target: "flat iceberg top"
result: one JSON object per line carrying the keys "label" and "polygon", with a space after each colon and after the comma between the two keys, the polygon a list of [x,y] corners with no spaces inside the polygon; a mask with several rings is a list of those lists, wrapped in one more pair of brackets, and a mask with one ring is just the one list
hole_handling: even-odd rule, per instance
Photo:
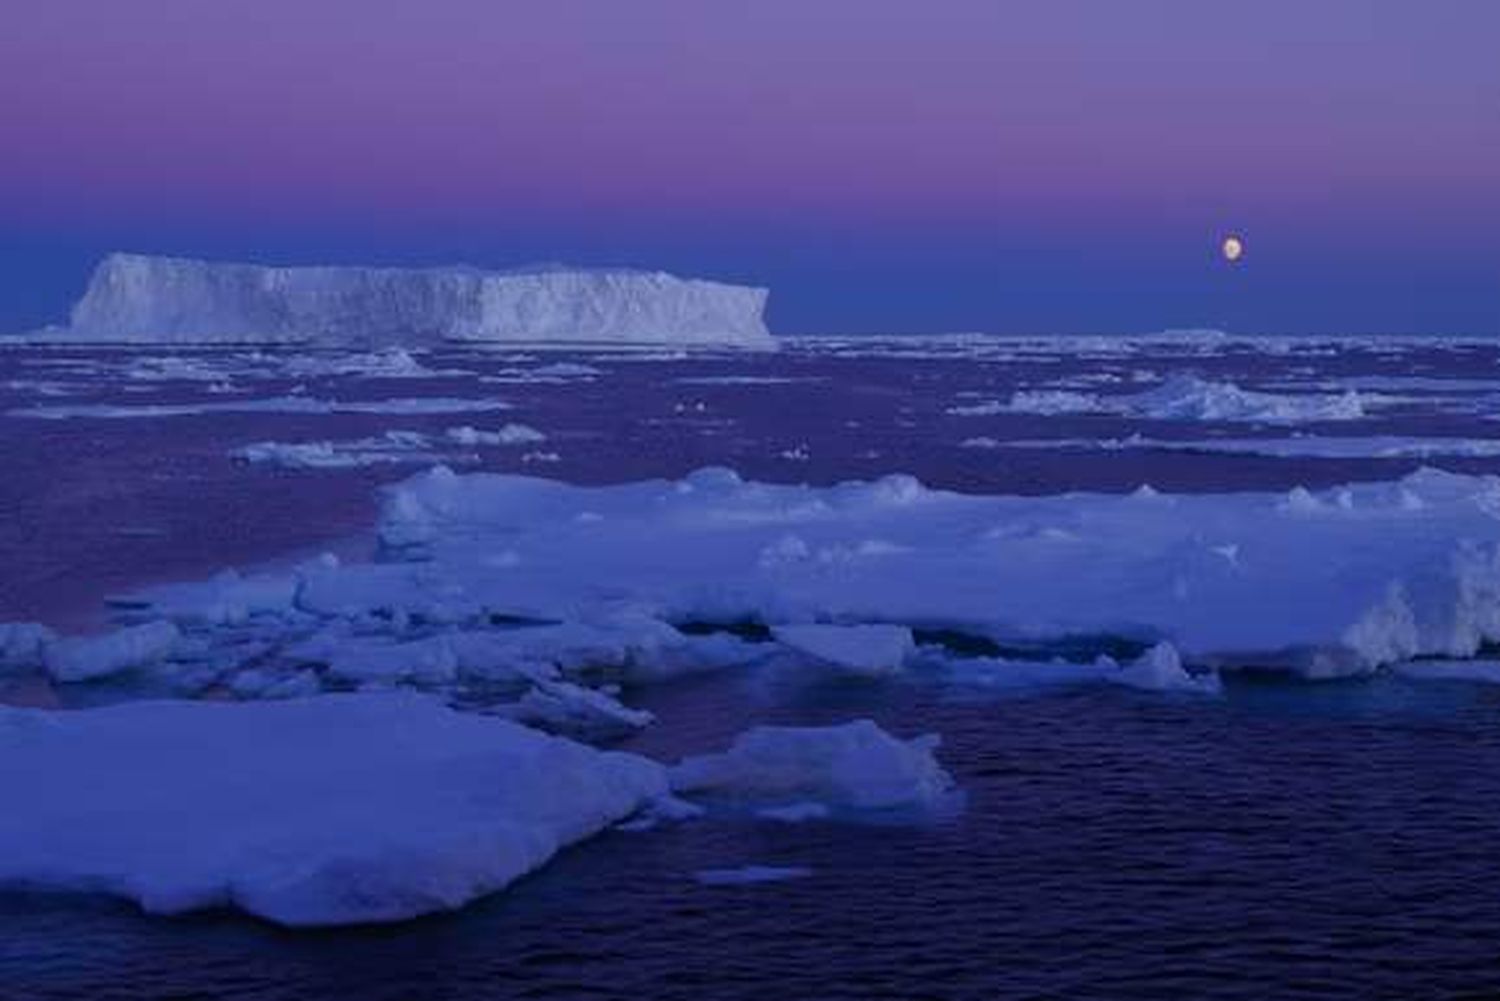
{"label": "flat iceberg top", "polygon": [[311,343],[323,345],[422,344],[449,341],[549,344],[654,344],[771,349],[776,346],[763,322],[766,289],[678,277],[662,272],[551,267],[489,272],[472,268],[278,267],[113,253],[100,262],[66,329],[43,332],[41,340],[100,343]]}

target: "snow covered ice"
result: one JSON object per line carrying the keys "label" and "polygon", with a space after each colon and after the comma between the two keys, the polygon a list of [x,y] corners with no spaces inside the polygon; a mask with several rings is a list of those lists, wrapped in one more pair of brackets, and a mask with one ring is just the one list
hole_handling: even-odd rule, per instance
{"label": "snow covered ice", "polygon": [[687,758],[670,771],[672,790],[687,796],[711,795],[715,801],[749,806],[786,807],[812,802],[836,809],[853,810],[931,809],[944,802],[954,784],[932,755],[939,742],[934,735],[903,741],[891,737],[869,720],[859,720],[840,726],[820,728],[757,727],[739,736],[727,751]]}
{"label": "snow covered ice", "polygon": [[547,861],[556,851],[646,807],[667,792],[662,767],[635,755],[602,752],[499,719],[453,711],[426,696],[335,695],[279,703],[139,702],[98,709],[55,712],[0,707],[0,786],[7,790],[6,810],[0,812],[0,886],[104,892],[137,900],[146,911],[168,914],[213,907],[236,907],[278,923],[298,926],[393,921],[454,907],[503,887]]}
{"label": "snow covered ice", "polygon": [[775,627],[771,633],[777,641],[835,669],[853,674],[878,676],[899,673],[914,647],[911,631],[905,627],[879,624],[836,626],[812,624],[787,624]]}
{"label": "snow covered ice", "polygon": [[1084,414],[1121,414],[1156,420],[1285,423],[1354,420],[1366,416],[1367,400],[1354,390],[1338,394],[1293,393],[1285,394],[1246,390],[1232,383],[1207,381],[1191,375],[1176,376],[1151,389],[1136,394],[1109,396],[1058,389],[1020,390],[1006,404],[996,401],[952,406],[948,412],[958,416],[989,416],[1006,413],[1028,413],[1042,415]]}
{"label": "snow covered ice", "polygon": [[[463,618],[484,613],[571,618],[609,594],[669,621],[879,623],[964,630],[994,639],[1106,635],[1170,641],[1192,661],[1274,667],[1320,675],[1362,671],[1419,654],[1470,655],[1500,628],[1487,596],[1499,588],[1500,482],[1427,470],[1393,483],[1281,494],[977,497],[933,491],[906,477],[823,488],[747,484],[726,470],[705,470],[679,481],[590,488],[502,475],[459,476],[440,470],[418,475],[389,493],[380,528],[388,552],[420,554],[429,562],[347,568],[328,585],[356,588],[366,606]],[[508,553],[505,567],[485,563],[487,545]]]}
{"label": "snow covered ice", "polygon": [[[315,670],[326,685],[411,684],[442,688],[510,683],[541,717],[624,715],[603,704],[548,708],[570,689],[542,690],[538,681],[584,681],[581,672],[607,670],[620,680],[650,680],[782,657],[827,672],[872,678],[915,675],[950,634],[970,653],[1094,637],[1147,648],[1172,644],[1142,661],[1071,669],[1152,690],[1206,690],[1202,669],[1276,669],[1315,679],[1365,673],[1418,656],[1469,657],[1500,636],[1500,480],[1424,470],[1398,482],[1286,493],[976,496],[930,490],[907,476],[821,488],[751,483],[724,469],[704,469],[683,479],[591,488],[509,474],[460,475],[439,467],[386,489],[380,522],[381,558],[375,562],[313,561],[283,572],[163,585],[121,597],[118,608],[136,625],[109,637],[52,641],[45,649],[55,677],[69,681],[142,670],[190,690],[231,680],[252,649],[260,672]],[[746,641],[724,630],[743,621],[770,626],[766,641]],[[174,648],[173,623],[192,640]],[[249,625],[259,646],[243,647]]]}
{"label": "snow covered ice", "polygon": [[54,640],[45,646],[45,662],[48,670],[56,681],[73,682],[97,679],[164,660],[177,646],[181,638],[177,627],[168,621],[156,620],[94,637],[73,637]]}
{"label": "snow covered ice", "polygon": [[[275,481],[293,503],[320,504],[329,484],[381,481],[373,553],[355,548],[191,580],[120,587],[108,605],[113,627],[87,635],[20,622],[0,626],[0,675],[19,701],[116,708],[8,712],[0,729],[7,763],[43,785],[69,788],[63,803],[16,797],[10,837],[40,845],[59,819],[140,807],[115,844],[69,831],[63,861],[21,852],[0,866],[4,886],[116,893],[163,912],[231,906],[289,924],[388,920],[451,907],[504,886],[557,849],[607,829],[649,832],[686,817],[781,839],[836,837],[826,825],[916,819],[938,831],[970,780],[972,734],[929,719],[932,704],[991,707],[1053,701],[1068,714],[1216,718],[1256,691],[1233,671],[1280,671],[1311,702],[1306,680],[1371,679],[1321,692],[1367,689],[1456,702],[1500,677],[1488,655],[1500,632],[1500,480],[1428,470],[1345,486],[1204,493],[1173,488],[1014,495],[1003,466],[1071,448],[1131,455],[1073,457],[1071,469],[1114,462],[1135,471],[1264,456],[1280,475],[1334,461],[1429,457],[1451,468],[1481,468],[1495,448],[1470,425],[1384,423],[1393,400],[1360,390],[1358,419],[1340,380],[1279,382],[1218,372],[1174,383],[1172,365],[1114,342],[1067,347],[1117,359],[1109,371],[1064,372],[1031,344],[959,341],[892,347],[893,357],[955,356],[953,387],[886,414],[878,396],[835,423],[850,441],[764,413],[840,387],[815,361],[842,348],[820,346],[794,358],[607,363],[592,353],[549,365],[523,353],[404,349],[283,356],[227,350],[172,356],[36,350],[22,366],[55,381],[124,380],[119,396],[7,397],[12,428],[58,440],[193,436],[194,462],[207,455],[235,488]],[[128,727],[197,748],[197,725],[174,721],[197,705],[261,714],[202,746],[226,763],[258,757],[269,733],[315,712],[325,735],[297,778],[284,778],[300,736],[235,787],[235,795],[286,812],[304,797],[329,803],[277,839],[254,823],[220,834],[216,800],[150,739],[122,753]],[[726,454],[761,476],[813,477],[818,485],[764,483],[718,466],[667,479],[639,479],[663,462],[610,458],[629,434],[654,447],[654,428],[720,435],[684,464]],[[841,876],[826,858],[750,848],[672,865],[667,878],[734,885],[810,863],[833,884]],[[391,763],[392,802],[335,807],[339,797],[376,798],[361,769],[388,767],[354,712],[309,708],[367,703],[385,729],[432,741],[432,757]],[[520,791],[514,804],[453,822],[465,803],[507,797],[506,763],[534,741],[568,804],[547,806]],[[204,844],[171,832],[178,868],[130,840],[168,815],[189,818]],[[926,475],[955,461],[981,477],[960,494],[880,471],[910,463]],[[638,408],[620,433],[587,422],[567,394]],[[520,736],[440,760],[448,729]],[[1211,422],[1290,424],[1342,420],[1317,434],[1196,427]],[[700,685],[710,712],[734,717],[710,737],[693,718]],[[102,788],[84,788],[83,747],[97,744]],[[949,455],[932,463],[897,440],[907,430]],[[482,848],[498,830],[524,831],[525,851]],[[1211,343],[1167,341],[1194,367]],[[1052,366],[1039,377],[1011,378],[1010,365]],[[531,468],[560,479],[465,470]],[[651,753],[599,758],[605,744]],[[409,476],[400,463],[452,465]],[[756,726],[768,720],[828,723],[817,727]]]}
{"label": "snow covered ice", "polygon": [[273,267],[112,253],[99,264],[66,329],[42,332],[37,339],[103,343],[425,344],[446,340],[473,342],[525,342],[531,344],[630,343],[725,346],[766,350],[775,346],[761,318],[767,294],[764,289],[678,278],[661,272],[548,269],[490,272],[465,268]]}
{"label": "snow covered ice", "polygon": [[456,907],[500,889],[547,862],[558,850],[635,815],[688,818],[698,811],[673,799],[672,792],[788,796],[832,807],[879,808],[924,803],[951,784],[930,753],[933,741],[899,742],[868,722],[829,728],[767,728],[751,732],[723,754],[688,760],[672,770],[638,755],[593,748],[482,713],[454,711],[428,695],[389,693],[323,696],[275,702],[141,701],[94,709],[54,711],[0,707],[0,786],[7,790],[6,810],[0,812],[0,887],[105,893],[134,900],[150,913],[170,914],[209,908],[237,908],[282,925],[307,926],[395,921]]}

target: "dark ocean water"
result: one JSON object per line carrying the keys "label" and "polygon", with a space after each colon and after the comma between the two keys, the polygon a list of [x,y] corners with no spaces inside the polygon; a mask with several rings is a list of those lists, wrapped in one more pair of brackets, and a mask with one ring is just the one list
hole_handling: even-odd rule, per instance
{"label": "dark ocean water", "polygon": [[[730,674],[630,693],[662,721],[624,746],[664,758],[718,746],[753,722],[823,723],[867,715],[896,734],[941,733],[940,757],[965,793],[963,810],[918,826],[711,819],[639,833],[612,832],[573,849],[505,893],[456,913],[391,927],[291,933],[226,913],[157,920],[121,903],[72,896],[0,895],[0,999],[469,999],[508,998],[794,999],[807,998],[1500,998],[1500,901],[1494,860],[1500,836],[1500,689],[1462,683],[1233,681],[1222,701],[1100,689],[980,694],[919,684],[789,686],[754,674]],[[964,438],[1286,436],[1286,428],[1177,424],[1092,416],[951,416],[948,406],[1084,376],[1187,371],[1248,386],[1372,377],[1496,380],[1495,389],[1406,389],[1373,419],[1314,426],[1320,433],[1491,437],[1500,405],[1500,349],[1434,346],[1397,353],[1348,347],[1328,353],[1162,348],[1135,354],[929,350],[924,357],[840,356],[832,346],[763,358],[588,362],[604,374],[556,383],[478,383],[474,378],[258,380],[244,396],[276,397],[301,381],[308,395],[340,398],[499,397],[515,405],[508,413],[437,416],[220,414],[146,419],[1,419],[0,618],[84,623],[105,594],[142,581],[183,577],[329,544],[357,551],[373,511],[371,489],[421,467],[310,471],[233,464],[227,450],[253,441],[357,438],[397,427],[421,430],[522,421],[546,432],[558,462],[523,462],[524,449],[486,450],[476,468],[517,469],[584,482],[610,482],[727,463],[756,478],[820,482],[906,470],[934,485],[988,493],[1131,489],[1144,481],[1168,490],[1282,489],[1398,476],[1419,465],[1412,460],[1291,460],[1174,452],[959,448]],[[0,352],[0,382],[36,379],[70,359],[93,368],[81,396],[39,398],[34,388],[0,388],[0,410],[104,400],[125,404],[208,399],[198,383],[150,382],[138,393],[99,373],[99,353]],[[805,866],[811,875],[785,882],[711,888],[693,881],[694,871],[751,864]],[[423,363],[485,372],[550,363],[456,354]],[[677,380],[732,375],[809,381],[702,385]],[[1500,472],[1500,459],[1434,461],[1450,469]]]}

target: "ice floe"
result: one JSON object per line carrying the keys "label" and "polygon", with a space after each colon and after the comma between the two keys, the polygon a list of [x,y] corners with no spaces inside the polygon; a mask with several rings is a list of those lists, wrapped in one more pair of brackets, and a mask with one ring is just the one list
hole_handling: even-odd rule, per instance
{"label": "ice floe", "polygon": [[1133,435],[1122,438],[999,439],[989,436],[978,436],[961,441],[961,447],[981,449],[1058,449],[1115,451],[1132,449],[1254,455],[1284,458],[1371,459],[1433,459],[1447,457],[1500,457],[1500,439],[1455,437],[1419,437],[1383,435],[1336,437],[1316,435],[1305,435],[1281,438],[1209,438],[1172,440]]}
{"label": "ice floe", "polygon": [[338,441],[328,440],[305,442],[257,442],[230,451],[231,458],[248,463],[310,469],[350,468],[391,464],[465,464],[479,461],[478,454],[454,450],[455,445],[462,448],[521,445],[546,441],[546,435],[526,425],[511,423],[493,431],[464,426],[449,428],[441,436],[408,430],[391,430],[377,436]]}
{"label": "ice floe", "polygon": [[300,926],[393,921],[456,907],[501,888],[546,862],[556,851],[635,813],[668,794],[664,770],[646,758],[590,748],[494,717],[456,712],[425,696],[393,694],[328,696],[280,702],[140,702],[90,710],[48,711],[0,708],[0,786],[8,790],[0,819],[0,887],[103,892],[137,901],[147,912],[167,914],[232,906],[284,925]]}
{"label": "ice floe", "polygon": [[509,423],[494,431],[477,429],[466,426],[447,429],[445,436],[452,442],[463,445],[511,445],[536,443],[546,440],[547,435],[527,425],[516,423]]}
{"label": "ice floe", "polygon": [[95,636],[61,638],[48,643],[45,649],[45,666],[55,681],[74,682],[98,679],[163,661],[173,653],[182,638],[178,628],[169,621],[159,619]]}
{"label": "ice floe", "polygon": [[815,624],[786,624],[773,627],[772,635],[779,642],[835,670],[856,675],[877,676],[898,674],[914,648],[911,630],[907,627],[884,624],[869,624],[844,626]]}
{"label": "ice floe", "polygon": [[[171,622],[186,633],[184,644],[146,657],[48,652],[68,681],[137,669],[181,692],[295,688],[309,669],[325,687],[410,684],[458,693],[498,685],[515,701],[530,696],[538,717],[599,714],[581,695],[564,714],[547,701],[576,693],[544,684],[555,680],[596,688],[768,660],[863,676],[910,675],[931,660],[934,642],[974,678],[1107,681],[1156,690],[1209,691],[1209,669],[1276,669],[1319,679],[1364,673],[1415,657],[1471,657],[1500,633],[1500,480],[1423,470],[1394,482],[1272,493],[1169,495],[1144,488],[1130,495],[974,496],[930,490],[908,476],[822,487],[746,483],[728,469],[703,469],[683,479],[588,487],[511,474],[459,475],[441,466],[383,490],[378,559],[368,562],[313,561],[283,572],[154,587],[116,600],[117,613],[134,623]],[[1048,648],[1078,650],[1066,668],[1017,664],[1006,650],[1024,646],[1045,656]],[[254,669],[256,683],[235,688],[236,673]],[[1172,643],[1136,664],[1134,659],[1160,642]]]}
{"label": "ice floe", "polygon": [[[1356,671],[1417,653],[1468,655],[1500,629],[1500,613],[1475,597],[1500,585],[1497,480],[1423,471],[1391,483],[1287,494],[977,497],[934,491],[905,476],[825,488],[747,484],[727,470],[704,470],[683,480],[591,488],[499,475],[458,476],[438,470],[412,478],[388,494],[381,534],[390,552],[409,549],[429,558],[419,572],[444,587],[423,586],[416,568],[382,567],[377,590],[362,589],[363,600],[394,608],[429,607],[440,589],[452,614],[513,611],[567,618],[605,592],[671,620],[939,624],[1000,636],[1119,635],[1172,640],[1190,660],[1244,660],[1290,668],[1330,659]],[[499,540],[529,572],[486,566],[478,558],[486,539]],[[348,568],[351,585],[375,572]]]}
{"label": "ice floe", "polygon": [[903,741],[892,736],[867,719],[841,725],[811,728],[758,726],[738,736],[727,751],[686,758],[669,771],[673,792],[690,797],[710,796],[715,802],[753,808],[802,806],[811,802],[836,810],[895,810],[930,809],[941,805],[953,790],[953,781],[934,758],[939,738],[931,735]]}
{"label": "ice floe", "polygon": [[1228,382],[1213,382],[1186,375],[1173,377],[1154,388],[1135,394],[1109,396],[1063,390],[1024,390],[1014,393],[1008,403],[993,401],[954,406],[947,411],[955,416],[989,416],[1007,413],[1050,415],[1073,414],[1111,414],[1158,420],[1287,423],[1362,419],[1370,400],[1353,390],[1333,395],[1308,393],[1287,394],[1250,391]]}
{"label": "ice floe", "polygon": [[1173,645],[1161,642],[1123,664],[1105,653],[1083,662],[1056,657],[1049,659],[1018,659],[1014,657],[976,656],[955,656],[941,649],[923,648],[912,660],[919,674],[926,675],[943,684],[962,690],[1019,691],[1069,688],[1098,685],[1114,685],[1148,692],[1171,693],[1195,696],[1219,696],[1223,686],[1217,673],[1209,669],[1189,673]]}
{"label": "ice floe", "polygon": [[285,396],[269,398],[172,404],[92,404],[58,405],[17,408],[7,411],[5,416],[54,420],[87,418],[96,419],[139,419],[225,413],[260,413],[306,415],[329,414],[372,414],[423,415],[508,410],[511,405],[495,399],[471,398],[420,397],[362,401],[342,401],[303,396]]}
{"label": "ice floe", "polygon": [[[842,813],[928,808],[951,794],[951,780],[932,756],[935,738],[899,741],[867,721],[832,727],[761,727],[740,737],[726,753],[697,756],[670,768],[635,754],[603,751],[486,713],[455,711],[434,697],[408,693],[365,693],[263,701],[143,701],[83,710],[0,709],[0,786],[7,790],[6,809],[0,812],[0,888],[104,893],[136,901],[146,912],[168,914],[212,908],[236,908],[283,925],[309,926],[396,921],[453,908],[500,889],[542,865],[561,848],[616,825],[639,830],[704,812],[673,792],[753,804],[792,799],[789,809]],[[738,870],[739,876],[705,876],[705,882],[755,881],[771,872]]]}
{"label": "ice floe", "polygon": [[335,469],[406,463],[435,464],[439,463],[456,464],[478,461],[476,455],[434,450],[433,438],[420,432],[393,430],[377,436],[342,441],[280,442],[257,442],[230,451],[230,458],[247,463],[299,469]]}

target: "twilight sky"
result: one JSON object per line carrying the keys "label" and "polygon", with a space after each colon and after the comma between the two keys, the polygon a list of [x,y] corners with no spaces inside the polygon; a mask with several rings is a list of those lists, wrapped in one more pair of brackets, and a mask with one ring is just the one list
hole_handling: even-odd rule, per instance
{"label": "twilight sky", "polygon": [[[775,331],[1129,331],[1208,325],[1264,331],[1500,332],[1500,2],[1484,0],[342,0],[8,0],[0,11],[0,333],[61,319],[98,254],[117,249],[290,263],[626,264],[770,285]],[[1219,237],[1231,230],[1245,236],[1246,257],[1232,269],[1216,256]]]}

